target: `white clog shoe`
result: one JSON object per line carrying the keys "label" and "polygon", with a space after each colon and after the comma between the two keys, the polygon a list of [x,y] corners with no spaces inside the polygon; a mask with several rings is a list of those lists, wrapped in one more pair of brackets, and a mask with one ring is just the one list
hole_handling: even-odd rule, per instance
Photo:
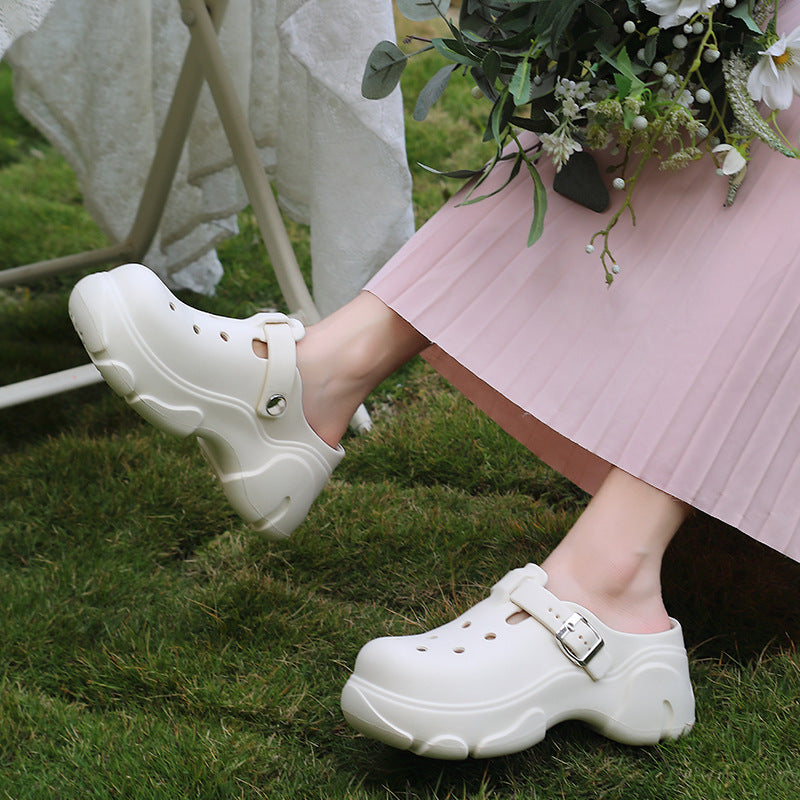
{"label": "white clog shoe", "polygon": [[[694,699],[688,671],[688,661],[680,626],[674,619],[670,631],[651,634],[629,634],[612,630],[579,605],[561,601],[545,588],[548,576],[540,567],[530,564],[507,575],[492,588],[490,596],[453,621],[425,634],[377,639],[361,648],[353,673],[342,691],[342,707],[347,721],[365,735],[420,755],[448,759],[499,756],[523,750],[541,741],[550,727],[566,719],[582,720],[607,737],[626,744],[646,745],[687,734],[694,724]],[[507,620],[521,609],[531,615],[514,625]]]}
{"label": "white clog shoe", "polygon": [[[192,309],[176,298],[151,270],[141,265],[128,263],[109,272],[92,274],[79,281],[68,300],[71,320],[91,358],[108,384],[138,413],[160,429],[181,436],[196,435],[202,451],[216,473],[232,506],[252,527],[273,538],[285,538],[304,520],[308,509],[345,453],[341,447],[331,448],[312,431],[303,414],[301,378],[296,366],[296,343],[305,333],[301,323],[282,314],[260,313],[243,320],[225,318]],[[267,343],[268,359],[262,359],[252,351],[254,339]]]}

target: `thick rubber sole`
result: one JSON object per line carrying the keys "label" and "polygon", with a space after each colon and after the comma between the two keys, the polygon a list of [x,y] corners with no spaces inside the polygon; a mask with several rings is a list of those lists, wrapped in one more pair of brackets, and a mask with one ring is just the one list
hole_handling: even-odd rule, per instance
{"label": "thick rubber sole", "polygon": [[[516,696],[490,709],[481,704],[465,705],[457,708],[425,703],[391,693],[354,675],[347,682],[342,692],[341,705],[347,722],[366,736],[421,756],[450,760],[496,757],[522,751],[541,742],[550,728],[565,720],[579,720],[607,738],[629,745],[652,745],[666,739],[676,739],[689,733],[695,722],[693,694],[686,691],[687,679],[681,670],[661,665],[641,668],[615,677],[618,686],[604,687],[598,703],[565,709],[573,697],[556,685],[536,691],[536,696]],[[502,668],[498,666],[498,680],[502,682]]]}

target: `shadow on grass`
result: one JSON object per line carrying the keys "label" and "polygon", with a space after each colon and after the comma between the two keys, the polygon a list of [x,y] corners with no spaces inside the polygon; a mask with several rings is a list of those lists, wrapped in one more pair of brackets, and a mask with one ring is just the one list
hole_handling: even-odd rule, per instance
{"label": "shadow on grass", "polygon": [[690,518],[673,541],[665,560],[663,579],[665,600],[670,613],[682,622],[687,645],[695,658],[711,658],[726,655],[743,662],[756,658],[769,646],[783,647],[792,642],[800,642],[800,565],[721,522],[698,513]]}

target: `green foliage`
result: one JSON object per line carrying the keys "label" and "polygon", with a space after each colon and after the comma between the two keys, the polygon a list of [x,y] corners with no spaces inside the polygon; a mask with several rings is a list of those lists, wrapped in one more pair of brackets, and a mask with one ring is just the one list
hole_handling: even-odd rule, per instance
{"label": "green foliage", "polygon": [[[420,40],[429,44],[407,54],[387,41],[376,46],[365,65],[363,92],[369,98],[383,97],[394,90],[411,58],[433,49],[448,65],[439,68],[419,92],[413,119],[424,120],[449,87],[452,72],[467,74],[489,102],[481,139],[494,144],[496,154],[477,169],[439,170],[439,174],[456,178],[487,176],[514,144],[533,181],[532,216],[527,245],[533,245],[542,234],[547,202],[537,163],[546,154],[559,173],[576,152],[585,160],[613,143],[622,153],[615,170],[626,193],[623,203],[590,239],[587,252],[594,252],[596,238],[602,242],[599,258],[609,285],[619,269],[609,243],[610,234],[625,211],[635,220],[632,197],[644,163],[657,158],[662,168],[678,169],[714,150],[706,142],[720,141],[734,147],[747,161],[751,141],[757,137],[785,156],[797,158],[800,154],[779,129],[774,113],[765,119],[748,94],[747,77],[763,49],[775,38],[777,7],[769,3],[682,7],[667,19],[639,0],[463,0],[456,20],[449,19],[438,3],[411,0],[398,4],[398,11],[414,20],[439,15],[446,27],[440,35],[406,37],[405,44]],[[576,169],[558,177],[555,191],[598,211],[597,170]],[[742,168],[731,180],[728,204],[732,203],[745,172]],[[525,130],[539,135],[533,144],[524,144],[519,135]]]}
{"label": "green foliage", "polygon": [[0,168],[20,159],[29,154],[31,150],[41,145],[44,141],[40,134],[17,113],[14,107],[12,96],[12,74],[7,64],[0,62]]}

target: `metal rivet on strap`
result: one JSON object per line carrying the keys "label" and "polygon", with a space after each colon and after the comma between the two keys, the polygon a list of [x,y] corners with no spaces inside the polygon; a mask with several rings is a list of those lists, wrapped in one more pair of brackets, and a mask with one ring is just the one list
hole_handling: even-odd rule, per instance
{"label": "metal rivet on strap", "polygon": [[280,394],[274,394],[267,400],[265,408],[267,415],[274,417],[279,417],[285,412],[287,405],[287,401],[285,396]]}

